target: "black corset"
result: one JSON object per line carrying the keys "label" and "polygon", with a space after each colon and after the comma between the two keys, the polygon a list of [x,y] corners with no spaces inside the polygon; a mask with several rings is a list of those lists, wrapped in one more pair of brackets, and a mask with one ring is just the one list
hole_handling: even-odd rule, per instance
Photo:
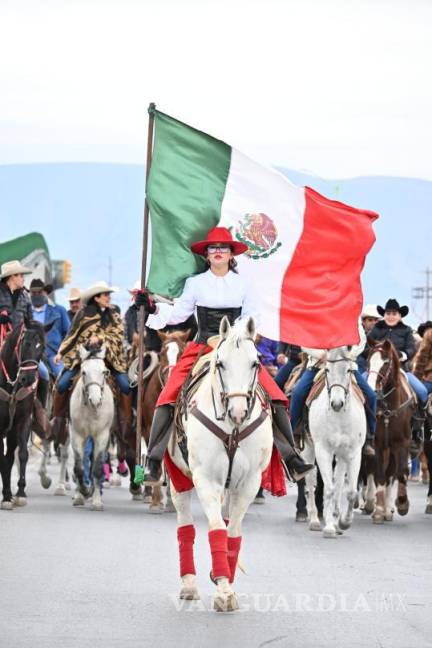
{"label": "black corset", "polygon": [[195,338],[195,342],[206,344],[208,339],[213,336],[219,334],[220,323],[225,315],[227,317],[231,325],[233,325],[235,320],[241,315],[242,309],[241,307],[226,308],[209,308],[201,306],[197,306],[197,313],[198,331]]}

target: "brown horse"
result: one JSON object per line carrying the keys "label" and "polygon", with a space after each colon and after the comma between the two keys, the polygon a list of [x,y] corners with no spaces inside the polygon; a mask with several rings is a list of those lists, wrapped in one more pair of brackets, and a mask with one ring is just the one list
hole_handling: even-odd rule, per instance
{"label": "brown horse", "polygon": [[415,407],[415,398],[411,391],[406,378],[401,371],[397,352],[389,339],[374,345],[371,349],[369,357],[368,384],[377,392],[377,426],[375,442],[376,456],[375,480],[376,488],[376,503],[372,518],[374,523],[379,524],[393,519],[392,492],[394,481],[398,481],[397,497],[395,503],[399,515],[407,515],[409,508],[407,489],[409,447],[411,436],[411,420]]}
{"label": "brown horse", "polygon": [[[162,343],[159,359],[159,364],[145,381],[142,398],[142,435],[146,443],[149,443],[151,425],[156,403],[172,369],[182,354],[188,342],[190,330],[182,331],[174,331],[167,333],[157,331]],[[145,501],[150,501],[150,512],[162,512],[162,492],[160,486],[153,487],[145,486]],[[126,454],[126,458],[131,476],[130,491],[134,499],[138,499],[141,491],[133,482],[135,466],[135,438],[130,443]]]}

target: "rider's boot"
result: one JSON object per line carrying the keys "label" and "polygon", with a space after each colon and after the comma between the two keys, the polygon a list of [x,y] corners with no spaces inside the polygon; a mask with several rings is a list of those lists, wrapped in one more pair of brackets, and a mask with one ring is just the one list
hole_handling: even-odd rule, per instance
{"label": "rider's boot", "polygon": [[122,440],[126,442],[131,437],[132,427],[132,393],[126,394],[119,392],[118,416],[119,422],[120,432]]}
{"label": "rider's boot", "polygon": [[304,461],[294,449],[294,440],[291,425],[286,407],[283,403],[278,403],[272,402],[273,434],[275,444],[281,455],[290,475],[294,481],[298,481],[314,468],[314,465],[305,463]]}
{"label": "rider's boot", "polygon": [[369,429],[368,429],[364,446],[363,447],[363,454],[366,456],[371,457],[375,456],[375,452],[374,445],[375,439],[374,435],[370,433]]}
{"label": "rider's boot", "polygon": [[37,397],[34,402],[33,412],[34,416],[34,428],[37,434],[42,438],[49,439],[51,436],[51,427],[46,410],[46,406],[49,389],[49,382],[43,379],[39,379],[37,390]]}
{"label": "rider's boot", "polygon": [[171,430],[171,425],[174,415],[174,404],[165,404],[156,408],[154,414],[150,434],[150,438],[148,446],[146,464],[144,470],[144,481],[147,485],[160,483],[161,475],[161,465],[163,457],[169,441]]}
{"label": "rider's boot", "polygon": [[70,392],[67,390],[61,394],[56,388],[53,395],[53,418],[51,422],[52,434],[55,441],[63,443],[66,436],[65,432],[67,415],[68,411],[69,397]]}
{"label": "rider's boot", "polygon": [[424,437],[424,427],[426,415],[425,412],[426,405],[420,402],[418,402],[412,418],[412,438],[410,446],[410,453],[414,455],[418,455],[421,450]]}

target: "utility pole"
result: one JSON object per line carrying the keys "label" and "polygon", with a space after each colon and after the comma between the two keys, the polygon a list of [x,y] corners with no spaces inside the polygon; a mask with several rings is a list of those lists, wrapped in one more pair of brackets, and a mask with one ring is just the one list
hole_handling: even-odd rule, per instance
{"label": "utility pole", "polygon": [[432,288],[431,283],[432,271],[428,266],[425,271],[426,277],[426,285],[422,286],[413,287],[412,292],[412,298],[416,300],[422,300],[425,302],[426,312],[426,320],[430,320],[430,308],[432,297]]}
{"label": "utility pole", "polygon": [[110,255],[108,258],[108,282],[109,286],[112,286],[112,258]]}

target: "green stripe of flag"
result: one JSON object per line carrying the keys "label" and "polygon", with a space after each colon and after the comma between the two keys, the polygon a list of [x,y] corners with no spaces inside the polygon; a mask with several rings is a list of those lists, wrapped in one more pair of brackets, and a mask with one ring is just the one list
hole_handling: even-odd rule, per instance
{"label": "green stripe of flag", "polygon": [[230,167],[231,149],[227,144],[188,126],[162,113],[155,111],[155,134],[153,156],[147,187],[147,198],[150,210],[152,233],[152,245],[151,262],[147,286],[150,291],[175,298],[181,294],[186,278],[204,269],[204,261],[192,253],[189,248],[192,243],[205,237],[209,229],[217,225],[220,219],[221,207]]}

